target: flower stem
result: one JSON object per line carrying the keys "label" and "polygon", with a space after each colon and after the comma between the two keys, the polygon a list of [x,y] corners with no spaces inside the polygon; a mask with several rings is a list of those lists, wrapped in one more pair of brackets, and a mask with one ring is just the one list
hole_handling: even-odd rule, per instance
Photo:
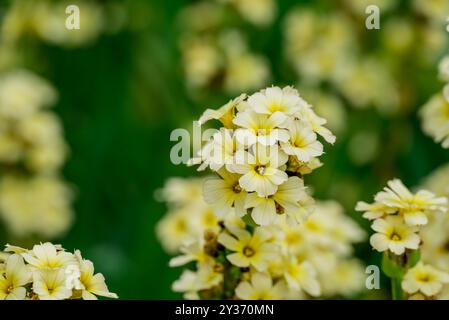
{"label": "flower stem", "polygon": [[391,278],[392,296],[393,300],[403,300],[403,293],[401,284],[402,282],[401,278]]}

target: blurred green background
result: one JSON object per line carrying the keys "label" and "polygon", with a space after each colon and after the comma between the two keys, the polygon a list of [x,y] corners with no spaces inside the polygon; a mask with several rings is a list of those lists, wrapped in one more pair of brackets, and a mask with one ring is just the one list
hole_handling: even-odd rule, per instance
{"label": "blurred green background", "polygon": [[[121,299],[173,299],[181,296],[171,292],[170,286],[181,270],[168,267],[169,256],[164,253],[155,235],[155,224],[166,212],[165,205],[155,200],[154,193],[171,176],[190,176],[196,174],[195,169],[170,163],[169,152],[173,143],[168,139],[173,128],[183,127],[190,128],[192,120],[197,118],[206,107],[219,107],[233,96],[216,91],[201,98],[201,103],[189,96],[184,82],[181,59],[177,44],[180,26],[176,22],[177,12],[187,4],[196,1],[179,1],[131,0],[122,2],[127,14],[127,26],[118,32],[102,35],[91,45],[79,48],[65,48],[48,44],[39,44],[39,53],[29,58],[37,68],[59,91],[60,99],[54,111],[61,117],[71,153],[64,169],[64,176],[73,186],[76,192],[74,224],[67,235],[56,240],[69,250],[76,248],[95,263],[96,270],[104,274],[111,291],[118,293]],[[369,200],[391,177],[400,177],[408,186],[415,186],[436,167],[449,160],[449,153],[422,133],[416,109],[442,86],[436,76],[436,68],[412,69],[405,58],[396,65],[403,76],[419,84],[420,91],[412,109],[395,116],[380,115],[374,108],[348,111],[343,135],[338,135],[335,146],[326,145],[322,161],[325,165],[307,178],[318,199],[334,199],[342,203],[351,215],[366,228],[368,224],[353,209],[357,200]],[[283,58],[282,45],[282,21],[287,12],[295,5],[310,5],[323,14],[341,1],[305,1],[283,0],[277,2],[278,10],[276,21],[262,32],[254,26],[243,24],[253,49],[264,54],[270,62],[272,74],[271,83],[277,85],[296,85],[297,77]],[[348,159],[348,142],[351,135],[361,131],[374,132],[378,139],[379,151],[373,161],[362,165],[355,164]],[[368,51],[381,51],[378,31],[366,31],[360,40]],[[364,244],[357,248],[357,255],[367,263],[374,262],[379,258]],[[402,1],[395,11],[395,15],[408,14],[409,1]],[[1,8],[6,9],[9,2],[4,2]]]}

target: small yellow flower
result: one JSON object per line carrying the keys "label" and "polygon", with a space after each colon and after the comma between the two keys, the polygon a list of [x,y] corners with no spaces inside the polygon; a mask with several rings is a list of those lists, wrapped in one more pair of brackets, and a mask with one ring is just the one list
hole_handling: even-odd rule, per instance
{"label": "small yellow flower", "polygon": [[228,227],[228,228],[232,235],[224,232],[219,235],[218,242],[220,243],[233,252],[226,257],[233,264],[239,267],[245,267],[254,266],[258,271],[262,271],[266,270],[269,261],[277,256],[276,252],[278,248],[275,244],[269,242],[272,236],[269,232],[260,227],[255,230],[253,235],[247,231],[243,229],[232,227]]}
{"label": "small yellow flower", "polygon": [[261,273],[257,272],[252,274],[251,279],[251,283],[246,281],[239,283],[235,290],[237,297],[241,299],[248,300],[279,300],[283,299],[287,290],[285,282],[279,279],[274,285],[272,279],[270,275],[266,273]]}
{"label": "small yellow flower", "polygon": [[412,294],[420,292],[426,296],[429,297],[435,296],[437,294],[442,290],[444,284],[449,282],[449,274],[438,270],[433,267],[429,265],[425,265],[420,261],[416,266],[408,270],[404,277],[402,283],[402,287],[405,292]]}
{"label": "small yellow flower", "polygon": [[308,104],[302,99],[294,88],[290,87],[286,87],[282,89],[278,87],[270,87],[254,94],[248,98],[248,105],[257,113],[270,115],[277,112],[280,112],[286,116],[292,116],[298,112],[302,108],[308,107]]}
{"label": "small yellow flower", "polygon": [[280,128],[285,122],[287,118],[282,112],[276,112],[270,115],[263,114],[259,114],[253,111],[246,111],[244,112],[239,112],[236,116],[233,121],[234,124],[240,127],[235,132],[236,138],[242,145],[251,146],[257,143],[267,146],[272,146],[278,141],[287,142],[289,138],[289,135],[287,130]]}
{"label": "small yellow flower", "polygon": [[[21,254],[26,262],[30,264],[33,267],[39,269],[53,269],[64,268],[71,264],[76,264],[75,257],[70,253],[60,250],[54,244],[47,242],[40,245],[35,245],[32,250]],[[57,274],[53,275],[49,273],[49,277],[57,277]],[[44,274],[44,279],[48,276]]]}
{"label": "small yellow flower", "polygon": [[378,219],[373,222],[372,227],[377,233],[371,236],[370,243],[374,249],[380,252],[388,250],[399,256],[404,253],[406,248],[414,250],[418,249],[420,242],[420,238],[416,233],[418,228],[414,226],[409,226],[405,224],[400,216],[388,216],[384,219]]}
{"label": "small yellow flower", "polygon": [[238,216],[242,216],[246,214],[245,206],[245,202],[247,195],[247,193],[239,184],[240,175],[231,173],[225,170],[221,170],[217,173],[222,177],[212,177],[205,180],[203,188],[203,195],[205,202],[211,205],[215,209],[217,214],[222,217],[227,216],[233,207],[235,211]]}
{"label": "small yellow flower", "polygon": [[447,210],[447,199],[444,197],[437,197],[432,193],[425,190],[421,190],[414,194],[409,191],[399,179],[395,179],[388,182],[388,187],[384,188],[384,191],[377,194],[375,198],[376,202],[387,205],[388,207],[395,208],[403,215],[405,222],[409,225],[423,225],[427,224],[428,220],[427,216],[433,211],[446,212]]}
{"label": "small yellow flower", "polygon": [[80,252],[77,250],[75,253],[76,258],[78,261],[80,268],[81,275],[80,276],[80,281],[83,287],[82,292],[82,298],[85,300],[97,300],[96,296],[100,296],[112,298],[118,298],[118,296],[114,293],[109,292],[107,285],[105,284],[105,280],[104,276],[100,273],[94,274],[94,266],[92,262],[88,260],[82,258]]}
{"label": "small yellow flower", "polygon": [[312,296],[319,296],[321,293],[320,285],[317,279],[317,273],[315,269],[312,264],[306,261],[300,263],[295,257],[290,257],[285,260],[284,271],[284,276],[288,286],[293,289],[296,290],[302,289],[303,290]]}
{"label": "small yellow flower", "polygon": [[297,177],[291,177],[285,182],[278,186],[276,193],[267,197],[260,197],[255,193],[249,194],[247,198],[245,208],[253,208],[251,215],[256,223],[262,226],[267,226],[276,221],[279,217],[283,217],[289,220],[293,224],[303,221],[303,211],[299,202],[306,195],[303,181]]}
{"label": "small yellow flower", "polygon": [[32,274],[28,267],[24,263],[23,259],[20,255],[16,254],[12,254],[7,257],[5,261],[4,271],[0,269],[0,300],[22,300],[26,298],[26,292],[25,285],[31,282],[31,278]]}
{"label": "small yellow flower", "polygon": [[304,162],[309,162],[312,158],[317,157],[323,154],[323,145],[317,140],[317,136],[308,123],[302,121],[296,120],[290,122],[287,127],[290,133],[290,140],[287,142],[281,142],[281,146],[284,152],[289,155],[293,155],[297,157],[299,161]]}
{"label": "small yellow flower", "polygon": [[40,300],[63,300],[68,299],[72,296],[72,292],[71,288],[67,285],[65,272],[64,268],[57,268],[53,269],[44,269],[38,270],[33,273],[33,290],[35,294],[37,294]]}
{"label": "small yellow flower", "polygon": [[232,120],[236,111],[237,107],[247,98],[246,94],[243,94],[238,97],[230,101],[226,104],[217,110],[213,109],[207,109],[198,120],[200,125],[204,124],[210,120],[215,119],[220,121],[227,128],[233,128]]}
{"label": "small yellow flower", "polygon": [[239,180],[240,187],[249,192],[256,191],[260,197],[264,197],[272,195],[276,192],[279,185],[288,180],[288,175],[279,168],[286,163],[288,159],[287,155],[276,146],[266,147],[257,144],[252,150],[254,151],[255,155],[243,150],[236,153],[236,164],[228,165],[227,169],[231,172],[242,174],[242,176]]}

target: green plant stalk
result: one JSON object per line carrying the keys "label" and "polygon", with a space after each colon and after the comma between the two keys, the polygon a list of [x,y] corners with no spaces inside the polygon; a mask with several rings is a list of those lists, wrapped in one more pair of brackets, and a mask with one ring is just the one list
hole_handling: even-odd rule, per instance
{"label": "green plant stalk", "polygon": [[403,300],[402,282],[402,279],[400,278],[391,278],[392,295],[392,299],[395,300]]}

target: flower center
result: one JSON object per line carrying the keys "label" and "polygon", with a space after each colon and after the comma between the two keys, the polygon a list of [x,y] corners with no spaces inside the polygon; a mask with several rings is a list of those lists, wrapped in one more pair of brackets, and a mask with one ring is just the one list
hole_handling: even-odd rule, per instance
{"label": "flower center", "polygon": [[255,253],[254,249],[248,246],[246,246],[243,250],[243,254],[247,257],[252,257]]}
{"label": "flower center", "polygon": [[400,235],[398,234],[399,233],[393,232],[390,238],[391,238],[392,241],[400,241],[402,239]]}
{"label": "flower center", "polygon": [[264,166],[257,166],[255,169],[258,174],[263,175],[264,175],[266,171],[266,167]]}
{"label": "flower center", "polygon": [[285,211],[283,207],[279,204],[276,202],[275,201],[276,213],[280,215],[285,213]]}
{"label": "flower center", "polygon": [[13,285],[11,285],[7,287],[6,292],[8,294],[10,294],[13,290],[14,289]]}
{"label": "flower center", "polygon": [[242,189],[238,182],[234,184],[232,188],[234,193],[239,193],[243,190]]}
{"label": "flower center", "polygon": [[429,275],[425,274],[422,274],[418,276],[417,279],[421,282],[429,282],[430,278]]}

